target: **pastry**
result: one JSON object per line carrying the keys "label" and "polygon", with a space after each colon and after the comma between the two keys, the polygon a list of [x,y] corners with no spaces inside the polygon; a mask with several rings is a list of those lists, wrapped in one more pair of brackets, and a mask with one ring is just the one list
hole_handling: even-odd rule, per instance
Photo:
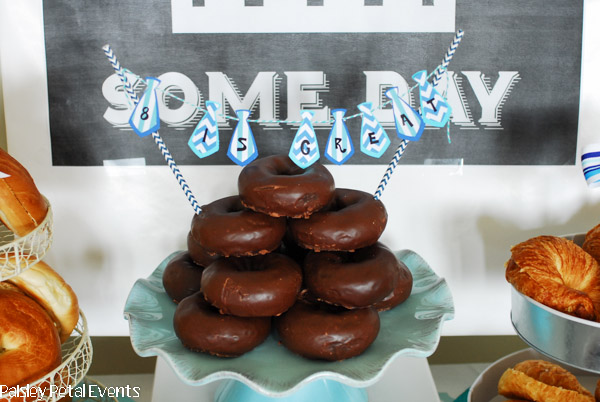
{"label": "pastry", "polygon": [[590,320],[598,320],[600,316],[600,268],[596,260],[573,242],[562,237],[546,236],[537,236],[511,248],[512,255],[506,266],[506,279],[521,293],[547,306],[570,315]]}

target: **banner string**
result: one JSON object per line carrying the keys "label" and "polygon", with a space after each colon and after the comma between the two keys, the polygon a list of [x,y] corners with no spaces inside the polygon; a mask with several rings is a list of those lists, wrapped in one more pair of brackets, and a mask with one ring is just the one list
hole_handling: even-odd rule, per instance
{"label": "banner string", "polygon": [[[267,124],[283,124],[298,125],[302,123],[302,120],[277,120],[255,119],[248,119],[248,123]],[[198,110],[203,113],[207,113],[208,111],[182,98],[167,90],[163,90],[160,87],[156,89],[163,94],[190,106]],[[442,64],[440,64],[427,76],[427,80],[433,76],[442,76],[445,70]],[[148,82],[145,79],[129,70],[126,68],[121,69],[126,73],[145,84]],[[353,115],[347,116],[342,119],[345,121],[363,116],[360,112]],[[228,120],[239,121],[239,118],[223,114],[218,113],[218,115],[223,117]],[[313,124],[333,124],[335,120],[322,120],[320,121],[314,121]],[[407,92],[403,93],[401,96],[406,95],[418,87],[418,83],[409,88]],[[391,101],[387,101],[379,105],[378,109],[382,109],[391,104]],[[129,94],[129,90],[131,89],[131,85],[128,84],[129,88],[125,87],[125,91]]]}
{"label": "banner string", "polygon": [[[188,185],[166,145],[157,131],[152,133],[152,136],[154,140],[179,184],[189,202],[194,210],[196,214],[200,214],[202,211],[194,195]],[[103,48],[104,52],[116,73],[120,77],[121,81],[130,101],[136,104],[139,102],[139,98],[131,86],[125,74],[123,69],[110,45],[106,44]]]}
{"label": "banner string", "polygon": [[[129,104],[133,103],[135,114],[140,100],[125,74],[135,79],[135,83],[142,82],[149,88],[144,94],[144,106],[148,100],[147,93],[154,91],[160,91],[163,95],[168,96],[194,108],[205,115],[205,120],[209,111],[178,96],[171,92],[157,87],[158,80],[153,78],[152,88],[148,87],[149,81],[122,67],[113,51],[109,45],[105,45],[103,49],[116,74],[120,79]],[[151,134],[196,214],[200,214],[202,211],[187,183],[176,164],[172,156],[158,132],[158,125],[148,125],[147,106],[143,112],[136,121],[141,123],[130,123],[138,135],[143,136],[147,134]],[[447,72],[447,68],[463,36],[463,31],[459,30],[456,34],[444,57],[443,62],[439,65],[423,80],[425,71],[415,80],[419,81],[400,96],[396,86],[395,93],[391,96],[386,93],[392,100],[382,103],[380,98],[378,109],[380,110],[393,103],[395,118],[400,97],[409,94],[415,89],[427,82],[433,76],[433,84],[428,86],[433,89],[439,82],[443,74]],[[374,198],[378,200],[381,196],[409,142],[408,138],[412,140],[418,140],[423,128],[418,132],[411,132],[408,137],[403,136],[399,130],[398,134],[402,139],[379,184],[374,194]],[[302,124],[304,120],[254,119],[248,119],[249,110],[244,117],[244,124],[252,123],[265,124],[287,124],[298,125]],[[343,117],[344,109],[337,109],[343,113],[338,114],[334,120],[315,121],[311,124],[337,124],[341,121],[345,121],[359,117],[365,117],[368,112],[364,109],[354,115]],[[217,114],[226,119],[241,122],[241,115],[236,111],[238,117],[221,114]],[[448,141],[450,142],[449,127],[449,121],[446,119]],[[239,160],[247,163],[252,159],[248,157]],[[334,163],[340,164],[344,162],[335,160]],[[431,124],[435,127],[438,120]],[[214,113],[210,119],[214,119]],[[421,86],[421,91],[425,90]]]}
{"label": "banner string", "polygon": [[[381,180],[374,194],[374,199],[379,200],[398,164],[405,151],[409,141],[403,139],[400,143]],[[454,54],[464,35],[464,31],[460,28],[457,32],[452,42],[445,55],[442,63],[440,66],[445,72]],[[433,84],[435,86],[439,81],[441,74],[435,76]]]}

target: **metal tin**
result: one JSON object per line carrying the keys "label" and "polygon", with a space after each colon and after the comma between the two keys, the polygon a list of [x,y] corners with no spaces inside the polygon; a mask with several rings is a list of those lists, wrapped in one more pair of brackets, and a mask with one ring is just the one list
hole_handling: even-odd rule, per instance
{"label": "metal tin", "polygon": [[[513,287],[511,291],[511,321],[518,335],[527,343],[541,353],[565,364],[585,370],[600,374],[600,323],[582,319],[568,315],[548,307],[520,293]],[[563,236],[581,245],[585,235],[580,234]]]}

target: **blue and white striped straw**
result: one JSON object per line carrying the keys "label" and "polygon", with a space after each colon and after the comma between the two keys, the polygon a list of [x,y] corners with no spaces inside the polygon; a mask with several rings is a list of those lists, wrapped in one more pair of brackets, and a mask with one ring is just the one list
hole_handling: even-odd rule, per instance
{"label": "blue and white striped straw", "polygon": [[[402,140],[399,145],[382,178],[374,194],[374,199],[379,200],[382,194],[390,180],[393,173],[405,151],[409,141],[405,140]],[[442,75],[446,70],[455,53],[456,50],[462,39],[464,34],[464,30],[458,30],[452,42],[445,55],[442,63],[436,71],[433,80],[434,87],[439,81]]]}
{"label": "blue and white striped straw", "polygon": [[[172,156],[158,132],[153,132],[152,136],[154,140],[183,191],[194,210],[196,214],[200,214],[202,211],[196,199],[179,169]],[[108,44],[102,47],[109,61],[113,67],[116,73],[120,78],[127,94],[129,98],[135,105],[140,100],[128,81],[123,69],[118,60],[111,47]]]}

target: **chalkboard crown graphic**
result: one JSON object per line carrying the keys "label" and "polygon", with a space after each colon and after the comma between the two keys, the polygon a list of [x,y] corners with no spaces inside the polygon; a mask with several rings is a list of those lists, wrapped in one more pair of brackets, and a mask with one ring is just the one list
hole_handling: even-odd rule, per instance
{"label": "chalkboard crown graphic", "polygon": [[257,32],[280,33],[323,32],[455,32],[455,22],[456,0],[270,0],[171,0],[172,21],[173,33],[248,33]]}

